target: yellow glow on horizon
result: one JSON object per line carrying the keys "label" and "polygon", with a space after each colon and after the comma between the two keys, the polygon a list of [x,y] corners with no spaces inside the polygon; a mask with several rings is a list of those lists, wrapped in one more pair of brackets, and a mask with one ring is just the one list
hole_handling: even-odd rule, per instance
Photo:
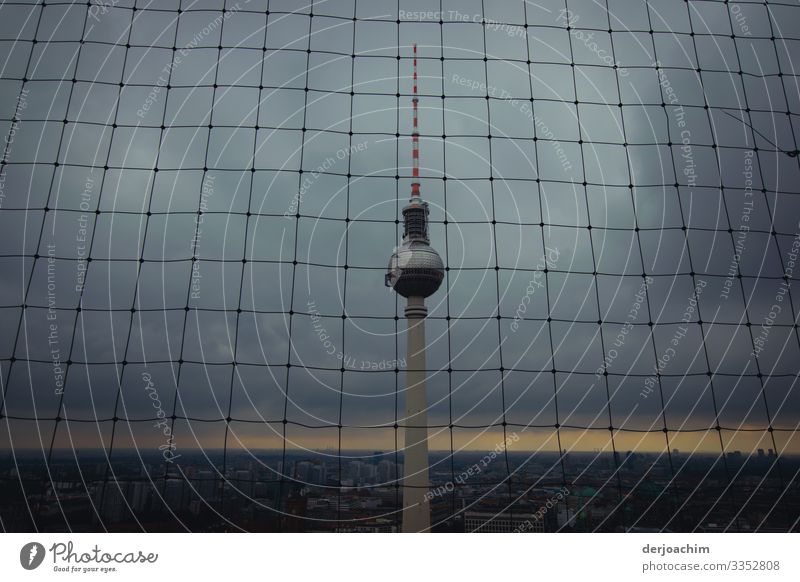
{"label": "yellow glow on horizon", "polygon": [[[465,429],[449,429],[430,429],[429,446],[432,452],[451,451],[503,451],[505,439],[508,452],[555,452],[559,450],[558,436],[563,450],[578,452],[597,451],[608,453],[613,451],[610,432],[606,430],[554,429],[533,429],[521,430],[508,426],[505,438],[501,427],[493,427],[489,430]],[[403,448],[403,431],[391,428],[342,429],[340,442],[337,428],[309,429],[288,425],[286,429],[286,449],[295,452],[306,450],[310,453],[330,454],[339,450],[356,451],[391,451]],[[252,452],[268,449],[279,450],[284,447],[283,425],[279,424],[255,423],[231,423],[227,441],[228,452],[232,454]],[[721,435],[726,452],[741,451],[743,455],[755,454],[758,449],[774,449],[783,454],[800,454],[800,435],[778,431],[774,432],[775,446],[768,431],[735,432],[722,430]],[[58,428],[54,449],[73,449],[79,452],[108,448],[111,444],[111,423],[62,423]],[[0,420],[0,451],[48,449],[54,423],[40,423],[38,432],[29,422],[9,420]],[[176,421],[174,440],[176,452],[220,451],[224,440],[224,423],[192,423]],[[114,449],[118,451],[140,450],[143,455],[155,452],[168,440],[149,422],[128,424],[119,422],[114,437]],[[614,444],[618,452],[662,453],[667,451],[667,440],[662,432],[647,433],[614,431]],[[679,449],[681,453],[716,453],[720,451],[720,435],[714,430],[669,434],[669,449]]]}

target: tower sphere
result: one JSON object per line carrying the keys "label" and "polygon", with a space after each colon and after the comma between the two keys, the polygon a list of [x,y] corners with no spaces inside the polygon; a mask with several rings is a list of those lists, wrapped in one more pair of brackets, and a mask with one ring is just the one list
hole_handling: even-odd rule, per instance
{"label": "tower sphere", "polygon": [[391,256],[388,267],[387,282],[400,295],[407,298],[412,296],[427,298],[437,291],[441,284],[444,276],[444,266],[439,253],[423,240],[410,240],[402,243]]}

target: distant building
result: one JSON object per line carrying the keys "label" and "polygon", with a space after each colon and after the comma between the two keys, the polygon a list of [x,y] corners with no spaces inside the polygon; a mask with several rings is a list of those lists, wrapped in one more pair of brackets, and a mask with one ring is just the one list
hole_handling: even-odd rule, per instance
{"label": "distant building", "polygon": [[209,470],[201,470],[196,473],[196,489],[200,496],[209,501],[213,498],[215,485],[215,475]]}
{"label": "distant building", "polygon": [[309,474],[312,464],[308,461],[300,461],[295,464],[294,474],[294,478],[302,483],[308,482]]}
{"label": "distant building", "polygon": [[124,496],[124,491],[125,483],[118,483],[114,481],[108,481],[103,487],[98,489],[97,498],[102,501],[102,505],[100,509],[101,516],[103,520],[109,523],[117,523],[123,520],[126,515],[126,502]]}
{"label": "distant building", "polygon": [[530,513],[508,513],[476,512],[472,511],[464,513],[464,526],[466,532],[485,533],[524,533],[530,532],[545,533],[544,523],[541,518]]}
{"label": "distant building", "polygon": [[150,483],[137,481],[132,484],[131,499],[131,506],[134,511],[140,512],[149,509],[151,494],[151,487]]}
{"label": "distant building", "polygon": [[385,459],[378,462],[377,473],[378,482],[384,484],[396,480],[397,474],[396,466],[394,462]]}
{"label": "distant building", "polygon": [[365,464],[361,466],[360,476],[361,475],[362,482],[369,484],[374,483],[377,476],[377,466],[370,464]]}
{"label": "distant building", "polygon": [[254,485],[251,471],[247,470],[237,470],[235,474],[235,485],[240,492],[248,497],[252,497],[254,492]]}
{"label": "distant building", "polygon": [[322,485],[325,483],[325,465],[317,463],[311,466],[308,471],[308,483]]}
{"label": "distant building", "polygon": [[397,526],[391,520],[383,518],[377,518],[374,522],[364,523],[355,523],[351,525],[343,525],[336,527],[335,532],[338,533],[397,533]]}

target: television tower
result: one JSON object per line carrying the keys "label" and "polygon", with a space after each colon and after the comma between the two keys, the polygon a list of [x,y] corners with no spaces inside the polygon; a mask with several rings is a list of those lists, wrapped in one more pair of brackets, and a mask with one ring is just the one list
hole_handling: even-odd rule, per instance
{"label": "television tower", "polygon": [[411,195],[408,203],[403,209],[404,234],[402,244],[392,253],[384,283],[407,300],[405,314],[408,330],[407,336],[406,403],[402,532],[425,532],[430,530],[430,508],[425,496],[429,489],[428,466],[428,442],[426,376],[426,347],[424,321],[427,314],[425,298],[437,291],[444,277],[444,267],[441,257],[430,245],[428,233],[428,204],[420,197],[417,69],[417,45],[413,44],[413,87],[412,174]]}

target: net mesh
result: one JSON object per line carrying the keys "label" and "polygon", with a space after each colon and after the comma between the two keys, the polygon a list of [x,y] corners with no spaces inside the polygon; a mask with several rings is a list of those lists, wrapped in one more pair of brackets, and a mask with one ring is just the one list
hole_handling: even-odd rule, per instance
{"label": "net mesh", "polygon": [[796,531],[798,527],[798,321],[793,302],[794,267],[800,243],[797,141],[798,83],[794,66],[800,10],[795,3],[765,2],[574,0],[480,2],[208,0],[1,3],[0,8],[0,123],[5,140],[0,170],[0,319],[0,427],[0,521],[4,530],[397,531],[401,520],[405,366],[404,303],[382,287],[387,260],[402,234],[401,209],[411,184],[411,45],[418,42],[421,192],[431,206],[430,235],[447,268],[441,290],[428,300],[428,378],[432,530],[437,531]]}

